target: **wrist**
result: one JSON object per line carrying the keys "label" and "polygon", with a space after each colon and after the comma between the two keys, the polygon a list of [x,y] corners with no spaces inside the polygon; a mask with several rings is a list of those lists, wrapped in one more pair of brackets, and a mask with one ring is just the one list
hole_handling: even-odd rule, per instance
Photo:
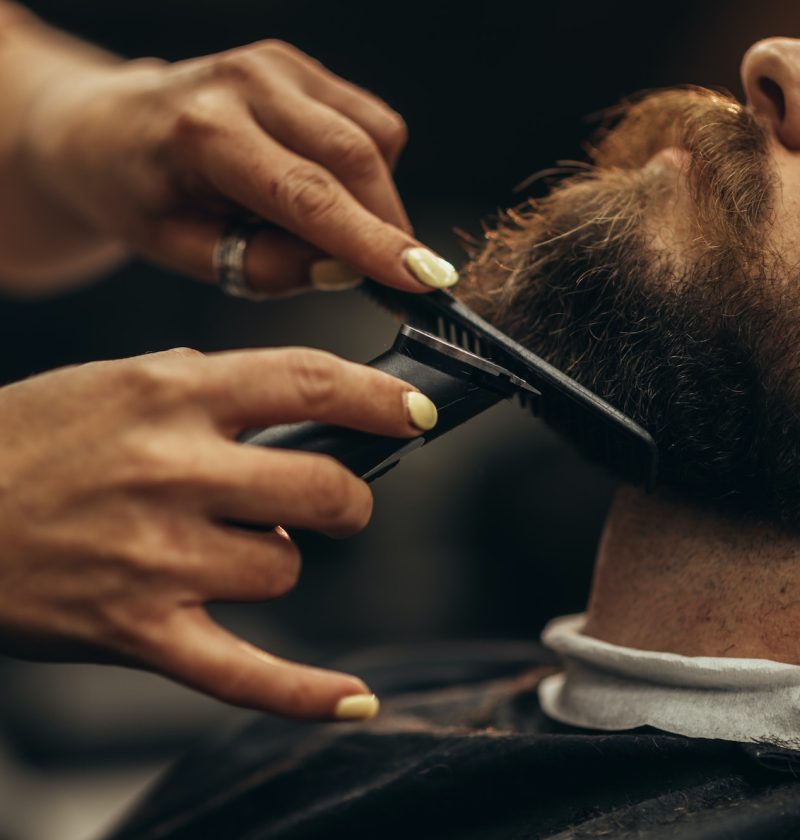
{"label": "wrist", "polygon": [[[5,291],[33,294],[59,288],[103,273],[124,258],[124,251],[84,215],[79,212],[71,196],[81,191],[80,173],[75,173],[78,179],[69,179],[59,163],[60,138],[66,135],[66,119],[69,115],[68,98],[87,90],[90,83],[122,65],[118,59],[55,30],[18,5],[0,1],[0,80],[4,89],[0,102],[0,174],[4,186],[0,196],[0,217],[5,221],[0,236],[0,286]],[[87,136],[86,144],[89,149],[94,142]]]}
{"label": "wrist", "polygon": [[101,242],[107,243],[112,240],[107,229],[109,209],[117,197],[114,191],[114,169],[133,163],[125,148],[132,135],[137,133],[131,119],[135,109],[130,102],[130,95],[147,84],[161,70],[158,61],[144,60],[114,65],[85,65],[72,69],[68,75],[41,86],[32,99],[21,123],[16,145],[21,174],[34,190],[71,217]]}
{"label": "wrist", "polygon": [[0,80],[6,81],[0,113],[4,125],[0,133],[0,155],[4,168],[21,187],[28,183],[40,199],[48,193],[53,172],[46,166],[39,172],[58,143],[61,118],[70,110],[60,105],[67,105],[71,96],[78,93],[94,78],[100,77],[119,62],[114,57],[54,29],[20,6],[0,0]]}

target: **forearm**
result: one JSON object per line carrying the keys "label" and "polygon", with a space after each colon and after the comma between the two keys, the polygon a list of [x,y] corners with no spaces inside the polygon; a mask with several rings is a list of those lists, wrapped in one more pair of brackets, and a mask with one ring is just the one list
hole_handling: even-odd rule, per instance
{"label": "forearm", "polygon": [[119,59],[53,29],[19,6],[0,0],[0,186],[0,290],[22,294],[35,294],[72,286],[111,267],[124,256],[123,248],[97,232],[47,188],[46,180],[38,176],[29,148],[28,120],[37,98],[44,95],[56,85],[76,84],[113,66]]}

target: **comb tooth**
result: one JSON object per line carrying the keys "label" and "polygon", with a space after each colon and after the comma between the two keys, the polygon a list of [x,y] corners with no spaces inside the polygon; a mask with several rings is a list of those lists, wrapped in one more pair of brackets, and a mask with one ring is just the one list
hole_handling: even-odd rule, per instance
{"label": "comb tooth", "polygon": [[481,356],[483,355],[482,346],[480,339],[477,335],[473,335],[473,349],[476,355]]}
{"label": "comb tooth", "polygon": [[446,330],[444,318],[440,314],[436,319],[436,329],[437,335],[441,338],[446,338]]}
{"label": "comb tooth", "polygon": [[421,317],[418,322],[421,329],[433,334],[437,334],[438,325],[434,316],[428,313],[425,313],[424,317]]}
{"label": "comb tooth", "polygon": [[468,330],[462,328],[460,331],[460,344],[465,350],[470,351],[470,334]]}
{"label": "comb tooth", "polygon": [[455,324],[451,322],[449,325],[449,338],[452,343],[457,345],[459,342],[458,332]]}

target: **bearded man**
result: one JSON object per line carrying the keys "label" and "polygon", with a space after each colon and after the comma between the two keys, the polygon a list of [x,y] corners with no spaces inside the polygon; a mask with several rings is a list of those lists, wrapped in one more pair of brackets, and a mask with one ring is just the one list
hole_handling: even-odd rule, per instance
{"label": "bearded man", "polygon": [[621,107],[593,150],[593,165],[565,178],[546,198],[505,215],[467,268],[460,295],[494,324],[637,420],[654,435],[661,454],[661,485],[654,494],[621,487],[606,523],[587,612],[552,621],[542,636],[547,651],[531,645],[460,646],[414,653],[385,667],[363,659],[347,662],[390,700],[381,718],[350,730],[287,731],[263,720],[177,769],[121,833],[122,837],[328,837],[332,836],[543,837],[794,837],[800,829],[800,652],[800,433],[800,309],[797,285],[800,238],[800,40],[771,39],[754,44],[741,63],[747,106],[723,94],[699,89],[662,90]]}

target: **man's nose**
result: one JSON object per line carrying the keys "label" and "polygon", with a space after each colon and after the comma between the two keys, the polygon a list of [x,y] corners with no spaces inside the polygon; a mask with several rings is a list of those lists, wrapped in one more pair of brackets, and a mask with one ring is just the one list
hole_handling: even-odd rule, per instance
{"label": "man's nose", "polygon": [[789,149],[800,150],[800,39],[776,37],[759,41],[749,48],[742,59],[741,76],[747,99],[755,113],[767,119],[772,125],[778,139]]}

